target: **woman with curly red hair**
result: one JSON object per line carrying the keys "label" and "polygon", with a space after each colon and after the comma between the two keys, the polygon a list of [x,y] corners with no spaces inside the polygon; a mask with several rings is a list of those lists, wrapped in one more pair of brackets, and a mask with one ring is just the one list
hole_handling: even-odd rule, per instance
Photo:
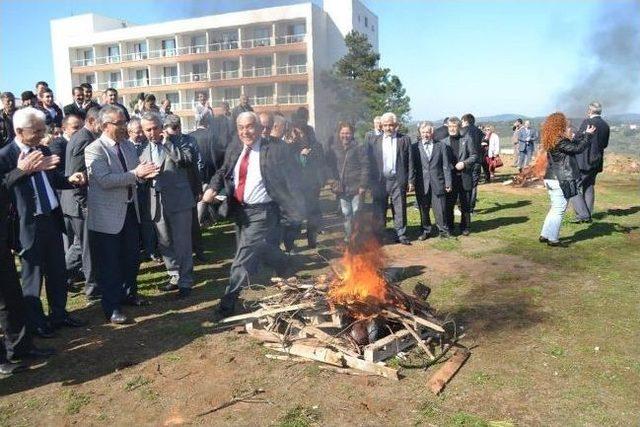
{"label": "woman with curly red hair", "polygon": [[544,179],[545,186],[548,191],[551,203],[550,209],[545,219],[540,235],[539,241],[550,246],[561,246],[559,239],[559,233],[562,220],[569,199],[578,193],[578,181],[580,173],[575,155],[585,150],[589,143],[592,136],[596,129],[594,126],[589,126],[584,133],[576,137],[567,119],[563,113],[557,112],[548,116],[542,126],[541,144],[547,154],[547,167]]}

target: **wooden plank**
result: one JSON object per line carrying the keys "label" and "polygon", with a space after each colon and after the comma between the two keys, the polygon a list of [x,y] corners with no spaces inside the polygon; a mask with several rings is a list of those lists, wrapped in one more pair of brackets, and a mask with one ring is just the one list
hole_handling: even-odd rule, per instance
{"label": "wooden plank", "polygon": [[366,372],[381,376],[389,379],[396,380],[400,380],[398,370],[388,367],[381,363],[376,363],[368,361],[358,358],[347,355],[343,355],[343,358],[347,366],[353,368]]}
{"label": "wooden plank", "polygon": [[256,311],[249,313],[228,317],[221,320],[220,319],[220,323],[230,323],[239,321],[244,320],[253,319],[265,316],[287,312],[294,311],[307,308],[312,308],[316,306],[316,303],[310,302],[288,306],[266,310],[260,309]]}
{"label": "wooden plank", "polygon": [[415,345],[415,340],[408,330],[404,329],[393,334],[391,334],[364,347],[364,360],[371,362],[376,362],[384,360],[394,356],[399,352],[411,346]]}
{"label": "wooden plank", "polygon": [[289,346],[284,346],[276,344],[266,343],[263,345],[272,350],[303,357],[336,366],[344,367],[344,356],[337,352],[322,346],[313,346],[295,343]]}
{"label": "wooden plank", "polygon": [[471,353],[467,348],[461,347],[457,347],[452,356],[444,363],[442,367],[431,376],[427,382],[427,386],[433,393],[437,395],[443,390],[445,386],[454,376],[469,357]]}
{"label": "wooden plank", "polygon": [[446,331],[441,326],[433,322],[413,314],[405,310],[401,309],[397,307],[389,307],[382,312],[392,318],[402,318],[405,320],[410,320],[436,331],[443,333]]}
{"label": "wooden plank", "polygon": [[343,346],[340,340],[330,335],[318,328],[312,325],[306,325],[302,322],[296,319],[290,319],[289,323],[300,329],[301,332],[308,334],[313,336],[324,343],[333,347],[342,353],[350,355],[358,358],[358,354],[352,350],[348,348]]}
{"label": "wooden plank", "polygon": [[416,341],[419,347],[429,356],[431,360],[435,360],[435,357],[429,348],[423,341],[421,336],[415,331],[413,329],[408,323],[403,320],[402,323],[408,332],[409,331],[412,336]]}

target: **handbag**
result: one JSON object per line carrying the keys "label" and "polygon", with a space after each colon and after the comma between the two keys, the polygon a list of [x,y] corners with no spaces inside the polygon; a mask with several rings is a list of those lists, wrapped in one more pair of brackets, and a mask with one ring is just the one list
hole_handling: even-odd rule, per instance
{"label": "handbag", "polygon": [[559,185],[563,193],[564,197],[568,200],[578,194],[578,180],[573,179],[571,180],[565,180],[559,181]]}
{"label": "handbag", "polygon": [[497,155],[491,160],[493,168],[498,168],[503,166],[503,164],[504,164],[499,155]]}

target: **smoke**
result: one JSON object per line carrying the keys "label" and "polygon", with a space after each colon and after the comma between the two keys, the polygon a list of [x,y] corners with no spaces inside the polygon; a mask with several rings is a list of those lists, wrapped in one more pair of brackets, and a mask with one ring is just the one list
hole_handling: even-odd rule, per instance
{"label": "smoke", "polygon": [[640,96],[640,0],[623,3],[605,2],[600,6],[600,11],[590,25],[592,33],[585,46],[587,61],[581,65],[582,69],[573,86],[560,94],[555,104],[571,116],[581,116],[590,102],[595,100],[600,101],[607,113],[627,113],[628,109]]}

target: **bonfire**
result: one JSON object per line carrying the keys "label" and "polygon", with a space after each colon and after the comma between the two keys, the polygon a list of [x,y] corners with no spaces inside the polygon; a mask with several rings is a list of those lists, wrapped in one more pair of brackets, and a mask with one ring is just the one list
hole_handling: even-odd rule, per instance
{"label": "bonfire", "polygon": [[[339,262],[331,264],[331,273],[307,279],[293,278],[273,278],[272,282],[279,291],[258,301],[259,310],[223,319],[222,323],[245,322],[244,329],[249,335],[262,341],[268,349],[286,354],[285,358],[293,357],[314,360],[333,366],[338,372],[349,373],[350,368],[393,379],[399,379],[397,359],[414,346],[424,362],[412,366],[426,368],[441,359],[449,349],[455,348],[454,357],[457,367],[450,373],[449,379],[469,355],[468,350],[457,344],[454,323],[441,321],[426,300],[430,289],[418,283],[412,295],[408,294],[384,275],[386,260],[382,248],[375,238],[353,238]],[[436,381],[438,393],[448,379]],[[384,362],[396,358],[393,367]]]}

